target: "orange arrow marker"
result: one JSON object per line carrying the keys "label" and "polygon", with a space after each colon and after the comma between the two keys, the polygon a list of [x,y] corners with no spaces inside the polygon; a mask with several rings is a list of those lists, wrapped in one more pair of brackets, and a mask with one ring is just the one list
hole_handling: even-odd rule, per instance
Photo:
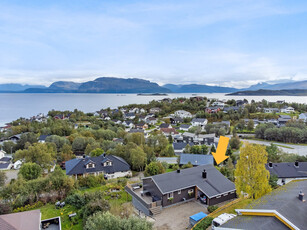
{"label": "orange arrow marker", "polygon": [[220,137],[216,151],[216,153],[212,152],[212,154],[217,164],[219,164],[221,163],[228,158],[230,157],[228,156],[226,156],[226,152],[229,141],[229,139],[228,137],[220,136]]}

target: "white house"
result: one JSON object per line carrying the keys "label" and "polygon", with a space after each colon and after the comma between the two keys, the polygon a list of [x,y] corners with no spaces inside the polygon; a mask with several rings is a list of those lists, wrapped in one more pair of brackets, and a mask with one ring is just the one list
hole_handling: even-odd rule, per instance
{"label": "white house", "polygon": [[212,106],[217,107],[224,108],[225,104],[224,103],[219,101],[216,101],[212,103]]}
{"label": "white house", "polygon": [[295,111],[293,107],[285,107],[281,109],[281,112],[284,113],[294,113]]}
{"label": "white house", "polygon": [[183,110],[179,110],[174,113],[175,117],[186,118],[192,118],[192,114],[190,112]]}
{"label": "white house", "polygon": [[299,116],[299,120],[304,120],[302,121],[307,122],[307,113],[301,113]]}
{"label": "white house", "polygon": [[22,165],[22,161],[20,160],[18,160],[13,164],[13,168],[16,170],[20,169],[21,165]]}
{"label": "white house", "polygon": [[208,120],[204,118],[193,118],[191,123],[193,127],[198,126],[200,126],[203,130],[205,126],[208,122]]}
{"label": "white house", "polygon": [[275,113],[273,112],[278,113],[280,112],[278,108],[264,108],[263,111],[264,109],[264,113]]}

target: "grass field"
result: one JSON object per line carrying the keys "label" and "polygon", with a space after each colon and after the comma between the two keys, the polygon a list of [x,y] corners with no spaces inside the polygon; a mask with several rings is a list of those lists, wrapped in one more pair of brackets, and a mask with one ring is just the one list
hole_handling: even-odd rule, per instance
{"label": "grass field", "polygon": [[42,216],[41,218],[42,220],[51,218],[59,216],[61,217],[61,226],[63,230],[82,230],[82,219],[77,217],[76,218],[78,222],[78,224],[74,225],[73,224],[69,219],[68,215],[74,213],[78,211],[77,209],[72,206],[68,205],[60,209],[56,209],[54,204],[48,204],[40,208]]}
{"label": "grass field", "polygon": [[[63,230],[82,230],[83,222],[82,218],[78,217],[79,216],[75,217],[77,221],[77,224],[73,225],[73,222],[69,220],[68,215],[74,213],[78,213],[78,210],[74,207],[68,204],[64,207],[60,209],[56,209],[54,204],[47,204],[40,208],[42,215],[42,220],[51,218],[59,216],[61,217],[61,225]],[[124,188],[120,188],[120,191],[115,193],[108,193],[115,185],[111,184],[104,185],[97,187],[92,188],[84,189],[79,192],[83,193],[88,192],[90,193],[100,191],[106,192],[104,199],[109,201],[110,207],[110,212],[116,215],[121,211],[121,207],[132,200],[131,196],[124,191]],[[117,196],[113,196],[116,194]]]}

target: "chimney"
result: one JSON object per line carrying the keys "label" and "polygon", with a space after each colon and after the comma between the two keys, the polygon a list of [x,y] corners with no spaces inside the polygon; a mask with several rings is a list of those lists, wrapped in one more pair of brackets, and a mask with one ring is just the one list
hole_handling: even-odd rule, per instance
{"label": "chimney", "polygon": [[297,167],[299,167],[299,163],[297,159],[295,162],[295,167],[299,168]]}
{"label": "chimney", "polygon": [[202,176],[205,180],[207,177],[207,173],[205,169],[204,169],[202,173]]}
{"label": "chimney", "polygon": [[299,193],[298,199],[299,197],[299,200],[305,202],[304,198],[304,194],[301,190]]}
{"label": "chimney", "polygon": [[273,163],[271,162],[269,162],[269,168],[273,168]]}
{"label": "chimney", "polygon": [[83,153],[83,159],[87,158],[86,157],[85,153],[84,155]]}
{"label": "chimney", "polygon": [[180,173],[180,169],[177,169],[177,173]]}

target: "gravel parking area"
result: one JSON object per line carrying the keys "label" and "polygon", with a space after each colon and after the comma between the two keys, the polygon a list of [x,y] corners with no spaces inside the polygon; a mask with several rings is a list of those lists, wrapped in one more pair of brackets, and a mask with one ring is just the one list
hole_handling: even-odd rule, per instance
{"label": "gravel parking area", "polygon": [[7,177],[7,179],[5,183],[7,184],[10,183],[11,179],[17,179],[18,174],[19,170],[7,170],[5,171],[4,171]]}
{"label": "gravel parking area", "polygon": [[161,214],[154,216],[155,221],[154,224],[154,229],[159,230],[174,230],[172,229],[181,230],[190,229],[191,227],[189,223],[189,217],[192,215],[202,211],[203,212],[208,214],[206,206],[202,204],[198,201],[189,201],[191,202],[184,203],[180,205],[176,205],[168,208],[164,208]]}

